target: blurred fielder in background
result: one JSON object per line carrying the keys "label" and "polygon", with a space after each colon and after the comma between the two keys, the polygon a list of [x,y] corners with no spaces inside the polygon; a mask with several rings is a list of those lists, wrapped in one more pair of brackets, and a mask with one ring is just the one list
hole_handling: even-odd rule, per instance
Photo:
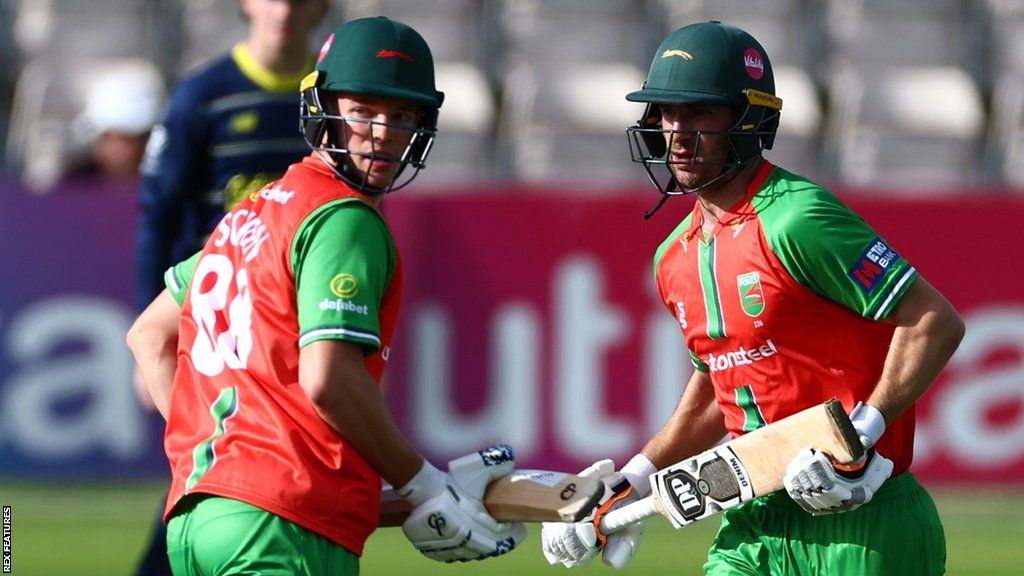
{"label": "blurred fielder in background", "polygon": [[379,205],[384,194],[408,184],[421,168],[432,145],[443,95],[436,90],[431,52],[420,35],[402,23],[381,17],[356,20],[339,27],[325,43],[315,69],[301,84],[302,131],[313,153],[290,167],[282,179],[246,196],[220,223],[201,252],[167,271],[167,287],[139,318],[129,333],[129,343],[158,409],[168,420],[164,444],[174,476],[166,510],[169,558],[176,574],[219,574],[231,571],[265,574],[357,574],[364,542],[378,525],[382,476],[414,507],[402,530],[418,549],[433,560],[474,560],[505,554],[526,536],[524,525],[494,522],[480,503],[486,483],[511,471],[514,462],[510,450],[492,450],[453,461],[445,475],[424,459],[397,429],[378,385],[388,359],[402,297],[402,265]]}
{"label": "blurred fielder in background", "polygon": [[250,25],[248,38],[180,82],[174,87],[166,116],[153,133],[142,169],[143,180],[140,192],[140,216],[136,252],[137,300],[141,310],[163,289],[162,276],[166,268],[196,252],[226,210],[246,194],[281,176],[288,166],[305,155],[306,147],[296,127],[294,95],[301,79],[313,68],[309,47],[310,34],[328,11],[329,0],[239,0],[240,10]]}
{"label": "blurred fielder in background", "polygon": [[[657,49],[644,87],[626,99],[648,104],[642,119],[628,131],[634,161],[641,162],[665,199],[672,195],[697,194],[696,206],[658,249],[654,258],[656,285],[666,306],[678,320],[696,370],[668,424],[617,474],[608,463],[590,468],[619,493],[613,506],[647,495],[649,473],[712,447],[727,431],[733,438],[834,397],[842,400],[868,453],[863,461],[841,465],[807,448],[788,467],[784,480],[789,495],[777,492],[726,512],[704,568],[708,574],[943,574],[946,554],[943,528],[931,498],[908,470],[912,457],[915,401],[926,391],[959,344],[965,328],[952,306],[859,217],[821,186],[770,164],[761,153],[772,145],[783,104],[776,96],[772,68],[762,46],[744,31],[715,22],[690,25],[671,33]],[[642,528],[603,537],[593,523],[544,525],[543,550],[551,564],[585,565],[603,548],[604,561],[621,569],[641,544]],[[658,165],[666,167],[667,180],[655,174]]]}

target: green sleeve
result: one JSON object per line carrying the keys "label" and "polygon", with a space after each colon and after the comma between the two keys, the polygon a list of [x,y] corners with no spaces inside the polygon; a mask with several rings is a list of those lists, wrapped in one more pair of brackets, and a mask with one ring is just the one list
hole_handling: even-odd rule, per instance
{"label": "green sleeve", "polygon": [[170,268],[165,272],[164,281],[167,288],[177,302],[179,306],[183,305],[191,281],[201,252],[198,252],[189,258]]}
{"label": "green sleeve", "polygon": [[860,217],[843,204],[830,192],[805,180],[780,178],[777,174],[773,188],[770,182],[755,201],[770,247],[796,281],[821,296],[839,303],[865,317],[880,320],[886,317],[917,276],[916,270],[903,258]]}
{"label": "green sleeve", "polygon": [[376,211],[358,200],[346,199],[323,206],[309,216],[297,231],[292,246],[292,267],[296,282],[300,347],[321,339],[342,339],[364,345],[368,354],[376,351],[381,345],[379,319],[382,300],[396,263],[394,244],[385,223]]}
{"label": "green sleeve", "polygon": [[691,362],[695,369],[703,373],[709,373],[709,366],[696,355],[693,351],[688,349],[689,354]]}

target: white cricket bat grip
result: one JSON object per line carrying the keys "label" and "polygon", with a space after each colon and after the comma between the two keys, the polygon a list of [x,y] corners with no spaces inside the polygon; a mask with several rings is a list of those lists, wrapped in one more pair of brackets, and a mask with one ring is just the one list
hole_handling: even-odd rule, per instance
{"label": "white cricket bat grip", "polygon": [[607,535],[623,529],[630,525],[660,513],[655,503],[655,499],[652,495],[638,501],[631,503],[609,512],[602,517],[599,527],[601,533]]}

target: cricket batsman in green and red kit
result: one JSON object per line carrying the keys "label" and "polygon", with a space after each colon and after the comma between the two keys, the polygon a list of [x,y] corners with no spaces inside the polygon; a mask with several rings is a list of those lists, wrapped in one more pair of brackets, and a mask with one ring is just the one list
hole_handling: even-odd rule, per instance
{"label": "cricket batsman in green and red kit", "polygon": [[166,509],[168,555],[174,574],[357,575],[364,542],[378,525],[382,478],[413,507],[402,529],[414,546],[431,559],[448,562],[492,558],[512,550],[526,536],[523,524],[495,522],[481,502],[487,482],[511,472],[515,461],[508,447],[497,447],[454,460],[445,474],[426,461],[396,427],[378,385],[387,363],[403,294],[401,258],[379,204],[385,194],[406,185],[424,164],[434,138],[443,94],[435,89],[433,58],[422,36],[403,23],[382,17],[353,20],[339,27],[323,46],[313,72],[302,81],[298,99],[302,132],[312,151],[278,180],[246,197],[221,220],[201,252],[167,271],[165,289],[135,322],[127,338],[148,389],[167,424],[164,446],[174,475]]}
{"label": "cricket batsman in green and red kit", "polygon": [[[625,98],[648,104],[641,120],[628,131],[634,161],[642,164],[665,200],[674,195],[696,194],[696,205],[655,252],[654,274],[660,298],[679,323],[695,369],[669,422],[617,473],[607,467],[599,473],[622,475],[620,504],[648,495],[650,473],[710,448],[727,433],[734,438],[834,397],[842,402],[868,452],[859,462],[839,463],[807,447],[787,466],[783,490],[726,511],[703,568],[710,575],[937,575],[945,572],[944,531],[933,501],[911,472],[915,423],[914,404],[931,385],[961,341],[965,326],[949,302],[891,245],[824,187],[772,164],[761,155],[773,143],[782,110],[768,56],[758,42],[745,31],[715,21],[685,26],[668,36],[655,53],[645,85]],[[604,537],[591,523],[544,525],[543,551],[551,564],[585,565],[601,552],[606,563],[622,569],[639,550],[643,525]]]}

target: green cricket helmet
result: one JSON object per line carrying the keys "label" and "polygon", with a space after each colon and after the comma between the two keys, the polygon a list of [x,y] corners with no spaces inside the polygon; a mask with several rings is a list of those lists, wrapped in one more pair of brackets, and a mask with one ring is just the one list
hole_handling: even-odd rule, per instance
{"label": "green cricket helmet", "polygon": [[[653,183],[662,194],[689,194],[719,182],[761,155],[762,149],[771,149],[778,126],[782,102],[775,94],[774,78],[770,62],[765,51],[755,39],[743,30],[714,21],[688,25],[673,32],[659,46],[642,89],[625,95],[628,101],[648,103],[643,116],[628,132],[633,161],[643,163]],[[697,189],[681,190],[671,171],[665,136],[676,131],[662,129],[660,106],[674,104],[724,104],[736,109],[736,122],[726,131],[717,133],[725,136],[730,146],[730,156],[722,166],[721,175]],[[667,184],[660,183],[651,168],[655,165],[665,165],[669,173]],[[690,137],[702,135],[712,132],[689,132]]]}
{"label": "green cricket helmet", "polygon": [[[367,194],[385,193],[406,186],[425,165],[436,134],[438,111],[445,95],[436,89],[432,55],[425,41],[414,29],[403,23],[381,16],[349,21],[336,29],[328,38],[321,49],[314,71],[303,80],[300,87],[300,129],[307,143],[316,151],[328,154],[337,162],[335,173],[349,184]],[[335,128],[340,120],[346,128],[353,123],[365,124],[371,132],[376,129],[405,130],[413,133],[401,158],[399,170],[387,188],[373,188],[368,185],[366,176],[355,173],[347,159],[351,155],[391,160],[373,150],[369,153],[347,150],[345,141]],[[329,114],[325,105],[327,94],[338,92],[376,96],[412,102],[420,107],[420,120],[416,126],[403,126]],[[413,169],[402,183],[398,184],[400,177],[408,166]]]}

